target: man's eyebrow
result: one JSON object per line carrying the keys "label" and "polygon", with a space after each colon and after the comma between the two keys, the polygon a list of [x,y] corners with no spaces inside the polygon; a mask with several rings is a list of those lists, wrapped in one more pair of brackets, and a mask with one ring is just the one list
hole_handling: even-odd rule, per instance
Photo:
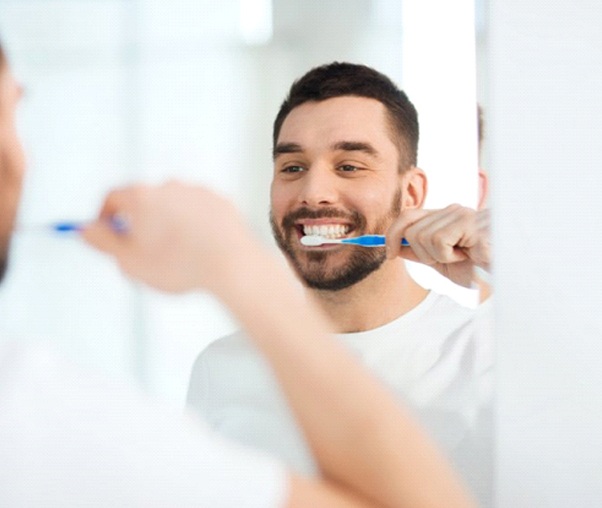
{"label": "man's eyebrow", "polygon": [[280,143],[274,148],[273,153],[273,159],[276,159],[279,155],[291,153],[297,153],[304,152],[300,144],[290,142],[292,143]]}
{"label": "man's eyebrow", "polygon": [[333,150],[352,151],[358,151],[363,152],[373,157],[378,157],[379,153],[370,143],[357,141],[340,141],[331,146]]}

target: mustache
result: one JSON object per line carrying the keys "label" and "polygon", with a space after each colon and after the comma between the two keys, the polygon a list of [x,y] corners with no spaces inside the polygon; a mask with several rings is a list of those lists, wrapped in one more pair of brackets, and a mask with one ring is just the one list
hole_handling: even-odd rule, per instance
{"label": "mustache", "polygon": [[285,215],[282,220],[282,227],[285,229],[291,228],[295,226],[295,222],[302,219],[311,219],[334,218],[347,220],[353,224],[356,229],[364,227],[366,223],[365,217],[356,211],[344,212],[335,208],[322,208],[317,210],[306,207],[301,207]]}

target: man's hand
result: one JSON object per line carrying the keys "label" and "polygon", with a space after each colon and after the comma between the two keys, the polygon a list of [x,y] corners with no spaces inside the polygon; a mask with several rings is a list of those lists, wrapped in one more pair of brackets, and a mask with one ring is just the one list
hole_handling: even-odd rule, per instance
{"label": "man's hand", "polygon": [[[109,194],[102,208],[98,221],[86,228],[82,233],[85,240],[94,247],[115,257],[122,271],[131,277],[163,291],[176,292],[205,289],[218,293],[222,282],[228,275],[233,263],[238,263],[255,244],[237,211],[231,203],[205,188],[173,182],[158,186],[134,186],[114,191]],[[115,230],[110,223],[117,217],[126,221],[124,230]]]}
{"label": "man's hand", "polygon": [[[387,234],[387,257],[392,259],[398,256],[431,266],[450,280],[465,287],[471,287],[475,278],[473,267],[477,266],[488,271],[490,267],[490,250],[489,229],[490,215],[488,210],[477,211],[455,204],[440,210],[431,210],[413,209],[404,211],[396,222],[392,225]],[[401,237],[409,241],[410,247],[400,247]]]}

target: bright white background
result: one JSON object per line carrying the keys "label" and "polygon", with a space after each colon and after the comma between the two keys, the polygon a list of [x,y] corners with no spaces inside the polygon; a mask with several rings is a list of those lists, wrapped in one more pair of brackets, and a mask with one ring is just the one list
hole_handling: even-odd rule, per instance
{"label": "bright white background", "polygon": [[[473,3],[468,1],[400,0],[223,0],[1,0],[0,31],[17,75],[28,91],[19,118],[29,155],[29,173],[20,220],[22,224],[46,223],[53,220],[93,218],[107,190],[132,181],[159,181],[171,177],[204,183],[228,195],[242,208],[261,237],[271,244],[268,225],[268,188],[271,175],[271,123],[291,82],[313,66],[338,59],[373,65],[404,87],[419,109],[422,133],[420,163],[430,179],[429,208],[456,202],[473,205],[476,197],[476,149]],[[153,393],[183,402],[190,366],[201,348],[237,326],[209,295],[166,297],[125,282],[111,262],[86,248],[78,240],[23,233],[15,236],[12,271],[0,295],[0,326],[27,335],[44,336],[76,360],[137,381]],[[458,290],[421,269],[416,275],[421,282],[466,302],[474,302],[474,293]]]}

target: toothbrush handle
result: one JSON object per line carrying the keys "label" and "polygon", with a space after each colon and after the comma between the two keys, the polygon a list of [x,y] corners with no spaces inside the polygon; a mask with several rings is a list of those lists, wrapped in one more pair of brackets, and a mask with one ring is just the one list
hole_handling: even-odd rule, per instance
{"label": "toothbrush handle", "polygon": [[81,222],[58,222],[56,223],[50,224],[50,228],[54,231],[58,233],[78,232],[85,227],[85,224]]}
{"label": "toothbrush handle", "polygon": [[[52,230],[58,233],[78,232],[85,228],[87,223],[83,222],[66,221],[64,222],[59,222],[51,224],[50,227]],[[111,226],[115,232],[122,233],[127,232],[128,228],[127,222],[124,218],[116,216],[110,219]]]}
{"label": "toothbrush handle", "polygon": [[[354,244],[363,246],[368,247],[373,247],[384,246],[386,242],[386,237],[383,235],[364,235],[359,237],[346,239],[341,240],[342,243]],[[401,243],[402,246],[409,246],[409,242],[404,238],[402,238]]]}

